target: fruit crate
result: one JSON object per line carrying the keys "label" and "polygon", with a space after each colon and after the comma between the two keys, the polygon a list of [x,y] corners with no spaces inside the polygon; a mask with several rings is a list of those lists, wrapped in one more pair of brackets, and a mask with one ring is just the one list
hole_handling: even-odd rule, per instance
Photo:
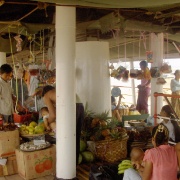
{"label": "fruit crate", "polygon": [[21,123],[33,121],[37,121],[39,117],[39,113],[37,112],[30,112],[32,113],[22,114],[14,113],[13,115],[14,123]]}

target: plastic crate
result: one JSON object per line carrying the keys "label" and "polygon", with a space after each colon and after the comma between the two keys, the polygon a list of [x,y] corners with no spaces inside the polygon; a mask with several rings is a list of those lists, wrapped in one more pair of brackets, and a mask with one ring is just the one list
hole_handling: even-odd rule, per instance
{"label": "plastic crate", "polygon": [[25,114],[21,115],[16,113],[13,114],[14,123],[22,123],[30,120],[32,116],[32,114]]}
{"label": "plastic crate", "polygon": [[21,115],[16,113],[13,114],[14,123],[19,123],[30,122],[31,120],[36,121],[37,121],[39,117],[39,113],[37,112],[31,112],[33,113],[29,113]]}

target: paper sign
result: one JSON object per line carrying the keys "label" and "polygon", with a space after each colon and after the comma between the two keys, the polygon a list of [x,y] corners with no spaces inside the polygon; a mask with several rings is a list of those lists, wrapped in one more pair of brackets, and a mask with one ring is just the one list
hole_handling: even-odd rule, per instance
{"label": "paper sign", "polygon": [[0,165],[4,165],[2,166],[6,165],[7,159],[0,159]]}
{"label": "paper sign", "polygon": [[46,144],[45,141],[46,140],[33,140],[34,144],[35,145],[39,145]]}

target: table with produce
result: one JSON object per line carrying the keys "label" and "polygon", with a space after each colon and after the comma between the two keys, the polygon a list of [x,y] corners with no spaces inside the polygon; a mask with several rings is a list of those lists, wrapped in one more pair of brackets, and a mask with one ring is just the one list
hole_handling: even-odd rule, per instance
{"label": "table with produce", "polygon": [[35,120],[34,115],[32,119],[32,114],[28,113],[24,114],[19,114],[15,115],[15,123],[1,123],[0,126],[0,168],[0,176],[4,176],[8,175],[17,174],[18,173],[22,178],[27,179],[32,179],[45,176],[50,174],[55,173],[56,159],[56,150],[54,134],[51,132],[46,131],[45,127],[43,123],[38,123],[38,119],[37,115]]}

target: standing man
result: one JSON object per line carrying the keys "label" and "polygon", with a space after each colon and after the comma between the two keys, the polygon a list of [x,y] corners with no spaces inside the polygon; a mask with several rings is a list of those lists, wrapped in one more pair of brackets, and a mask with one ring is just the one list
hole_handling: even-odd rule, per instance
{"label": "standing man", "polygon": [[12,79],[13,75],[13,71],[12,67],[8,64],[3,64],[0,68],[0,114],[2,114],[3,115],[4,123],[12,122],[12,115],[14,111],[13,101],[12,88],[11,90],[10,80]]}

